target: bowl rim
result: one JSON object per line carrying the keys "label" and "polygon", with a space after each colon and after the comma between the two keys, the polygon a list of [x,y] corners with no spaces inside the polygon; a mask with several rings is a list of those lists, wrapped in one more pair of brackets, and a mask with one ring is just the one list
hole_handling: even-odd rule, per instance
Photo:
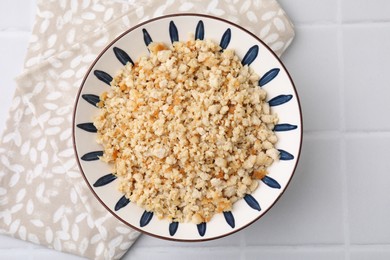
{"label": "bowl rim", "polygon": [[[97,199],[105,208],[111,214],[125,225],[141,233],[161,239],[179,242],[203,242],[217,239],[225,237],[238,232],[248,227],[265,215],[277,202],[287,189],[295,173],[301,154],[303,139],[303,122],[302,109],[297,90],[290,74],[284,64],[271,48],[252,32],[237,24],[219,17],[207,14],[191,13],[174,13],[166,15],[159,16],[137,24],[126,30],[107,44],[106,47],[102,50],[91,64],[85,74],[80,86],[74,102],[72,121],[72,139],[76,160],[81,174],[88,187]],[[264,210],[262,214],[252,220],[241,227],[225,233],[221,235],[207,238],[195,239],[180,239],[172,237],[167,237],[151,233],[135,226],[134,226],[116,214],[113,210],[109,208],[97,194],[87,179],[80,162],[76,146],[76,140],[75,136],[76,126],[76,116],[77,108],[84,85],[93,68],[103,55],[109,49],[120,39],[129,33],[146,24],[156,21],[172,17],[172,18],[182,16],[192,16],[211,19],[226,23],[239,29],[253,37],[266,48],[275,57],[286,73],[288,78],[291,83],[296,98],[299,111],[300,125],[300,141],[296,157],[296,162],[290,176],[288,181],[283,189],[275,200],[271,204],[268,208]]]}

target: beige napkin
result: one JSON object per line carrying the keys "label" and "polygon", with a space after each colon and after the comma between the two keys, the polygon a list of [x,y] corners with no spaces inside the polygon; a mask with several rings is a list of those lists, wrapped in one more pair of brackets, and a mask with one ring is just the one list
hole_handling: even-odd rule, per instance
{"label": "beige napkin", "polygon": [[125,30],[145,20],[166,14],[182,12],[205,13],[224,18],[241,25],[259,36],[279,55],[289,46],[294,35],[292,24],[275,0],[206,0],[170,0],[164,1],[150,0],[119,2],[104,0],[38,0],[38,9],[25,64],[25,70],[17,79],[17,87],[10,111],[6,129],[0,144],[0,232],[18,238],[59,250],[93,259],[118,259],[129,249],[139,234],[116,219],[96,200],[87,187],[80,173],[76,162],[72,145],[72,111],[76,95],[82,79],[91,63],[108,43]]}

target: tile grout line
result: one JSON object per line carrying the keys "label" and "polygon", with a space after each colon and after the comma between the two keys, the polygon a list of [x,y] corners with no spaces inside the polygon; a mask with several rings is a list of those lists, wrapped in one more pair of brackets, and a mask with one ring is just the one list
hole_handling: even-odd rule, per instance
{"label": "tile grout line", "polygon": [[[346,248],[344,244],[325,244],[321,243],[317,244],[309,244],[305,243],[301,244],[281,245],[274,244],[260,245],[245,245],[241,249],[241,243],[238,247],[225,245],[217,246],[199,246],[194,248],[202,249],[206,249],[213,252],[223,252],[227,251],[232,252],[237,252],[237,249],[240,253],[240,259],[245,260],[245,252],[249,252],[256,251],[260,249],[266,251],[277,251],[282,252],[299,251],[303,252],[310,251],[333,251]],[[380,249],[385,250],[390,250],[390,244],[357,244],[353,245],[350,245],[350,248],[356,249],[367,250],[376,250]],[[155,250],[165,250],[167,246],[142,246],[137,248],[140,249],[152,248]],[[189,250],[195,247],[188,246],[184,246],[182,247],[178,247],[175,249],[179,252],[183,252]],[[46,251],[46,248],[36,248],[35,251]],[[242,241],[243,236],[241,236],[240,239]],[[246,250],[241,250],[244,248]]]}
{"label": "tile grout line", "polygon": [[371,20],[364,21],[366,20],[363,20],[359,21],[344,21],[341,23],[338,21],[326,21],[320,22],[322,21],[316,21],[308,22],[309,21],[302,22],[298,22],[294,23],[295,28],[296,27],[322,27],[336,27],[340,25],[340,24],[344,27],[365,26],[387,26],[390,24],[390,20],[377,20],[369,21]]}
{"label": "tile grout line", "polygon": [[[207,249],[214,252],[226,252],[224,251],[235,252],[240,251],[240,253],[245,253],[245,251],[252,251],[261,249],[267,251],[276,251],[274,250],[289,252],[292,250],[299,251],[332,251],[346,247],[342,244],[325,244],[321,243],[317,244],[308,244],[304,243],[302,244],[280,245],[251,245],[245,246],[245,250],[241,252],[240,246],[236,247],[227,245],[215,246],[198,246],[192,247],[190,246],[176,247],[177,252],[181,252],[194,249],[195,248],[200,249]],[[351,248],[363,250],[380,250],[378,249],[386,250],[390,250],[390,244],[356,244],[354,245],[350,245]],[[141,246],[137,249],[145,249],[166,250],[168,247],[161,245],[159,246],[156,245],[152,246]],[[27,247],[27,248],[36,252],[52,252],[52,249],[44,247]],[[26,249],[26,247],[14,247],[12,248],[0,248],[0,252],[9,250],[13,250]],[[246,258],[244,254],[240,254],[242,260]]]}
{"label": "tile grout line", "polygon": [[305,28],[322,28],[339,27],[340,25],[343,27],[357,27],[355,26],[363,27],[368,26],[366,27],[373,26],[389,26],[390,24],[390,19],[389,21],[383,20],[385,21],[367,21],[361,20],[363,21],[345,21],[341,22],[337,21],[326,21],[320,22],[316,21],[310,22],[300,22],[294,23],[295,28],[296,27]]}
{"label": "tile grout line", "polygon": [[337,21],[338,25],[337,32],[337,39],[338,43],[337,46],[339,73],[339,88],[340,122],[340,147],[339,145],[340,153],[340,170],[342,174],[342,182],[343,192],[342,190],[343,222],[344,246],[345,251],[344,252],[345,260],[351,260],[350,247],[350,231],[348,219],[349,219],[348,204],[348,186],[347,182],[346,149],[346,141],[345,136],[346,128],[346,124],[345,97],[344,64],[344,58],[343,54],[344,49],[343,44],[343,32],[342,9],[342,0],[338,0],[337,5]]}
{"label": "tile grout line", "polygon": [[366,19],[368,20],[354,20],[346,21],[342,22],[343,26],[364,26],[381,25],[388,25],[390,24],[390,20],[386,19],[370,20]]}
{"label": "tile grout line", "polygon": [[240,250],[240,260],[245,260],[246,257],[245,256],[246,246],[245,241],[245,237],[244,232],[241,232],[240,235],[239,252]]}
{"label": "tile grout line", "polygon": [[389,138],[390,136],[390,131],[349,131],[343,130],[345,131],[335,130],[331,130],[327,131],[304,131],[304,134],[305,138],[315,139],[316,138],[334,138],[339,139],[343,137],[346,139],[353,137],[354,138],[366,138],[371,136],[374,137]]}

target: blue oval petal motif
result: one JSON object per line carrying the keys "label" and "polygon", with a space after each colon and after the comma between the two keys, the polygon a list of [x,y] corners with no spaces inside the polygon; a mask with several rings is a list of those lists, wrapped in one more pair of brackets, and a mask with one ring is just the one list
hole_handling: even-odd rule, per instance
{"label": "blue oval petal motif", "polygon": [[291,95],[281,95],[277,96],[273,98],[268,102],[270,106],[276,106],[286,103],[291,100],[293,96]]}
{"label": "blue oval petal motif", "polygon": [[99,96],[91,94],[83,94],[82,97],[83,99],[92,105],[96,107],[97,107],[97,103],[101,102],[100,101],[100,100]]}
{"label": "blue oval petal motif", "polygon": [[230,42],[231,38],[231,30],[229,27],[224,33],[222,37],[219,46],[220,44],[220,46],[223,50],[226,49]]}
{"label": "blue oval petal motif", "polygon": [[256,58],[258,54],[259,49],[258,45],[255,45],[251,47],[245,55],[242,61],[242,65],[244,66],[247,65],[249,66]]}
{"label": "blue oval petal motif", "polygon": [[205,235],[206,229],[206,224],[207,223],[203,222],[199,224],[197,224],[197,227],[199,235],[203,237]]}
{"label": "blue oval petal motif", "polygon": [[272,188],[279,189],[281,188],[281,185],[274,179],[268,176],[266,176],[262,178],[263,183],[264,183],[268,186]]}
{"label": "blue oval petal motif", "polygon": [[256,210],[261,211],[261,208],[259,204],[255,198],[251,195],[250,194],[246,194],[244,197],[244,199],[250,207]]}
{"label": "blue oval petal motif", "polygon": [[99,160],[99,157],[103,155],[103,151],[94,151],[83,155],[80,160],[89,161]]}
{"label": "blue oval petal motif", "polygon": [[93,123],[81,123],[76,125],[78,126],[77,127],[83,130],[88,132],[95,133],[97,132],[97,130]]}
{"label": "blue oval petal motif", "polygon": [[93,185],[95,187],[100,187],[110,183],[116,179],[117,178],[114,174],[110,173],[110,174],[105,175],[99,178]]}
{"label": "blue oval petal motif", "polygon": [[121,49],[117,47],[113,47],[113,50],[115,55],[120,62],[124,65],[125,65],[129,62],[134,65],[134,63],[130,57],[126,52]]}
{"label": "blue oval petal motif", "polygon": [[233,215],[231,211],[227,211],[229,212],[223,212],[226,222],[233,228],[235,227],[235,220]]}
{"label": "blue oval petal motif", "polygon": [[142,29],[143,34],[144,42],[147,48],[152,41],[153,43],[153,41],[151,37],[147,31],[146,29]]}
{"label": "blue oval petal motif", "polygon": [[114,209],[116,210],[114,211],[117,211],[129,204],[130,200],[127,198],[126,197],[124,194],[118,201],[116,204]]}
{"label": "blue oval petal motif", "polygon": [[278,149],[279,153],[280,153],[279,155],[279,159],[282,160],[293,160],[294,158],[294,156],[286,151],[281,149]]}
{"label": "blue oval petal motif", "polygon": [[261,86],[261,87],[265,85],[274,79],[278,74],[280,70],[279,68],[274,68],[272,69],[263,75],[259,81],[259,86]]}
{"label": "blue oval petal motif", "polygon": [[170,222],[169,229],[170,236],[174,236],[178,228],[179,224],[179,222],[172,222],[171,224]]}
{"label": "blue oval petal motif", "polygon": [[111,81],[113,80],[112,76],[111,76],[107,73],[103,71],[99,70],[95,70],[94,73],[95,76],[100,80],[110,86]]}
{"label": "blue oval petal motif", "polygon": [[140,222],[140,226],[143,227],[149,224],[149,223],[153,217],[153,212],[144,211],[143,215],[141,217]]}
{"label": "blue oval petal motif", "polygon": [[200,20],[197,25],[196,28],[195,35],[195,39],[198,40],[203,40],[204,38],[204,25],[202,20]]}
{"label": "blue oval petal motif", "polygon": [[296,125],[293,125],[285,123],[286,124],[279,124],[275,125],[274,129],[273,130],[277,132],[286,131],[294,130],[298,128],[297,127]]}
{"label": "blue oval petal motif", "polygon": [[172,21],[170,21],[169,26],[169,32],[170,38],[172,43],[176,41],[179,41],[179,37],[177,28],[174,22]]}

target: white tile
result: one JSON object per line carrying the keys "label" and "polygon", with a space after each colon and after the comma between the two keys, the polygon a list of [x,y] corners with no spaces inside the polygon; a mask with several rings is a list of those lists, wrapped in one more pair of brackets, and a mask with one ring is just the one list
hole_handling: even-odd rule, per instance
{"label": "white tile", "polygon": [[329,249],[321,249],[311,248],[307,249],[303,248],[281,249],[282,248],[273,249],[269,249],[260,248],[246,252],[245,256],[245,260],[269,259],[276,260],[314,260],[312,259],[319,260],[344,260],[345,254],[343,248]]}
{"label": "white tile", "polygon": [[87,260],[87,258],[82,257],[75,255],[70,254],[62,252],[56,251],[53,249],[37,249],[39,250],[34,250],[31,252],[32,258],[30,259],[35,260],[53,260],[51,259],[60,260]]}
{"label": "white tile", "polygon": [[32,247],[33,244],[29,242],[24,241],[8,236],[3,234],[1,235],[0,236],[0,250],[3,249],[8,249],[21,248],[25,248]]}
{"label": "white tile", "polygon": [[370,136],[363,138],[348,138],[346,144],[346,157],[348,180],[348,193],[350,236],[351,243],[356,244],[372,244],[376,243],[383,244],[390,244],[389,222],[390,216],[390,198],[388,194],[390,187],[390,162],[389,158],[390,150],[390,138],[381,136]]}
{"label": "white tile", "polygon": [[247,245],[290,245],[313,244],[339,244],[343,243],[342,177],[340,170],[340,154],[339,143],[337,139],[330,139],[326,138],[314,140],[308,138],[304,140],[302,154],[299,165],[290,185],[283,196],[267,214],[244,231]]}
{"label": "white tile", "polygon": [[292,21],[292,22],[297,24],[304,23],[324,23],[335,22],[337,19],[337,0],[293,0],[295,1],[287,0],[278,0],[280,4]]}
{"label": "white tile", "polygon": [[0,259],[29,259],[33,260],[37,259],[42,260],[48,259],[65,260],[82,260],[86,258],[83,258],[78,256],[56,251],[53,249],[49,249],[45,247],[21,240],[4,235],[0,235]]}
{"label": "white tile", "polygon": [[0,30],[21,30],[30,31],[32,27],[32,22],[34,18],[36,6],[36,0],[0,0]]}
{"label": "white tile", "polygon": [[8,115],[8,110],[11,104],[12,99],[16,85],[13,79],[22,71],[24,58],[25,56],[28,43],[29,35],[28,33],[21,33],[23,34],[15,33],[8,32],[6,33],[0,33],[0,70],[1,74],[0,81],[1,90],[0,101],[0,136],[5,126],[5,122]]}
{"label": "white tile", "polygon": [[170,247],[162,248],[156,248],[152,247],[148,249],[142,248],[141,249],[135,248],[131,249],[121,260],[125,260],[164,260],[181,259],[190,260],[211,259],[216,260],[235,260],[240,259],[240,253],[238,249],[227,248],[215,250],[216,249],[206,248],[181,248],[179,249]]}
{"label": "white tile", "polygon": [[358,22],[365,21],[369,22],[374,21],[390,21],[390,1],[386,0],[343,0],[339,2],[341,2],[342,6],[342,15],[343,21],[351,22]]}
{"label": "white tile", "polygon": [[0,250],[0,259],[9,260],[22,260],[20,259],[27,260],[31,260],[33,259],[30,250]]}
{"label": "white tile", "polygon": [[136,242],[133,246],[140,247],[152,247],[150,246],[157,247],[213,247],[234,246],[238,246],[240,243],[240,232],[218,239],[205,242],[195,242],[197,243],[189,242],[178,242],[165,240],[156,238],[146,235],[142,235]]}
{"label": "white tile", "polygon": [[294,82],[299,95],[302,107],[304,128],[305,131],[334,130],[339,130],[339,116],[340,112],[339,91],[340,86],[339,81],[339,71],[337,41],[337,28],[332,26],[317,27],[296,26],[296,37],[293,43],[282,58],[290,73]]}
{"label": "white tile", "polygon": [[390,103],[388,99],[390,92],[389,84],[390,80],[389,66],[387,65],[390,59],[390,24],[386,25],[376,25],[370,26],[360,25],[346,26],[343,31],[344,43],[344,70],[345,98],[346,126],[348,130],[390,130],[390,120],[387,120],[390,109]]}
{"label": "white tile", "polygon": [[352,249],[350,255],[350,260],[389,260],[390,258],[390,249],[376,249],[378,248],[372,249],[366,249],[362,248],[360,249]]}

